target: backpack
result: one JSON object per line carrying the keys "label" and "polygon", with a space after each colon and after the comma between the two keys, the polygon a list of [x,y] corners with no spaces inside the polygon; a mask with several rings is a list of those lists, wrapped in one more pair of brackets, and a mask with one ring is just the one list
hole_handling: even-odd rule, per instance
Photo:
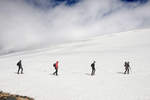
{"label": "backpack", "polygon": [[56,63],[55,64],[54,62],[53,67],[56,67]]}
{"label": "backpack", "polygon": [[20,64],[20,60],[17,64],[18,67]]}
{"label": "backpack", "polygon": [[91,67],[94,67],[94,63],[93,64],[92,62]]}

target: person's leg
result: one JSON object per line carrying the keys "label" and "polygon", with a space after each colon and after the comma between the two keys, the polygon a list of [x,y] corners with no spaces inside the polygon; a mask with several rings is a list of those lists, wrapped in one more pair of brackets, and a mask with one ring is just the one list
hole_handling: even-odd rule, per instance
{"label": "person's leg", "polygon": [[18,67],[18,71],[17,74],[19,74],[20,68],[21,67]]}
{"label": "person's leg", "polygon": [[93,75],[95,75],[95,68],[93,71]]}
{"label": "person's leg", "polygon": [[126,74],[126,70],[127,72],[126,68],[124,74]]}
{"label": "person's leg", "polygon": [[92,76],[93,74],[93,68],[91,74]]}
{"label": "person's leg", "polygon": [[55,72],[52,74],[55,75],[57,71],[57,70],[55,67]]}
{"label": "person's leg", "polygon": [[129,69],[128,67],[127,72],[129,75]]}
{"label": "person's leg", "polygon": [[52,74],[55,75],[56,71],[55,69],[55,72]]}
{"label": "person's leg", "polygon": [[21,74],[23,74],[23,68],[21,66]]}
{"label": "person's leg", "polygon": [[56,69],[56,77],[58,74],[58,69]]}
{"label": "person's leg", "polygon": [[90,75],[94,75],[95,73],[95,69],[92,69],[92,74]]}

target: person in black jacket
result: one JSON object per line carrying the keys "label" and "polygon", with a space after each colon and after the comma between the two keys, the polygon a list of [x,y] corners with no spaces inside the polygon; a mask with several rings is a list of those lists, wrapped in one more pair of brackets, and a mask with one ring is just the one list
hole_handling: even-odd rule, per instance
{"label": "person in black jacket", "polygon": [[95,66],[95,62],[96,64],[95,60],[91,65],[92,69],[91,75],[95,75],[95,69],[96,71]]}
{"label": "person in black jacket", "polygon": [[23,74],[23,73],[22,61],[21,60],[17,63],[18,69],[17,75],[18,73],[19,75],[19,73],[21,69],[21,74]]}
{"label": "person in black jacket", "polygon": [[125,67],[125,71],[124,74],[129,74],[129,71],[130,67],[129,62],[125,62],[124,67]]}

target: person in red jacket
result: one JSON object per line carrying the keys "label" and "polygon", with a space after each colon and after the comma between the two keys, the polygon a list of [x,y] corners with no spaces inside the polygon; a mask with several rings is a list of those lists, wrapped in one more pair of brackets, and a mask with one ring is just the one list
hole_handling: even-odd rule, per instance
{"label": "person in red jacket", "polygon": [[57,76],[58,74],[58,61],[55,61],[57,62],[53,64],[54,68],[55,68],[55,72],[52,74],[55,75]]}

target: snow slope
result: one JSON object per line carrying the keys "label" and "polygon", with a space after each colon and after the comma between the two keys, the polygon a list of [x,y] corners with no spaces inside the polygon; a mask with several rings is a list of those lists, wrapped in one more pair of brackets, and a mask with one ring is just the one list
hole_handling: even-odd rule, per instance
{"label": "snow slope", "polygon": [[[139,30],[117,33],[109,35],[100,36],[86,40],[70,43],[63,44],[51,47],[44,49],[18,53],[2,56],[0,56],[0,89],[7,92],[30,96],[35,98],[35,100],[150,100],[150,52],[150,29],[143,29]],[[124,67],[124,61],[130,61],[131,63],[132,73],[129,75],[123,75]],[[20,75],[16,74],[17,68],[16,64],[19,59],[23,59],[24,74]],[[59,76],[53,76],[52,74],[54,70],[53,63],[57,60],[59,60]],[[93,60],[96,60],[96,76],[90,76],[91,69],[90,66]]]}

